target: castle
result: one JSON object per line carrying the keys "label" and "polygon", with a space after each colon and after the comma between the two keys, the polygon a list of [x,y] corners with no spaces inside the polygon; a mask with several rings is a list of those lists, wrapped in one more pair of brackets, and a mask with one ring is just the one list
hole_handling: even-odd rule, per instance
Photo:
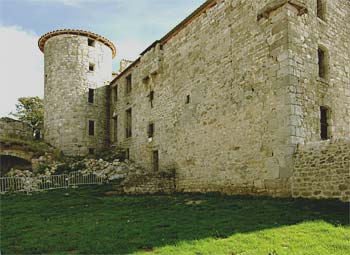
{"label": "castle", "polygon": [[46,34],[39,39],[39,46],[45,56],[45,112],[44,139],[68,155],[80,155],[118,148],[123,148],[131,160],[135,160],[150,172],[175,170],[176,191],[203,192],[217,191],[233,194],[263,194],[277,196],[350,199],[350,2],[346,0],[261,0],[257,1],[235,0],[208,0],[172,30],[141,53],[140,57],[122,70],[116,77],[112,77],[112,59],[116,54],[116,47],[105,38],[90,32],[78,30],[59,30]]}

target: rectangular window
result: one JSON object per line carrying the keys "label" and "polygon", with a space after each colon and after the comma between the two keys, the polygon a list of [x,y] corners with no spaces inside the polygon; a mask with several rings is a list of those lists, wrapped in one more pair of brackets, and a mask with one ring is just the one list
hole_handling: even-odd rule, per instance
{"label": "rectangular window", "polygon": [[117,138],[118,136],[118,116],[115,116],[113,119],[113,140],[115,143],[119,140]]}
{"label": "rectangular window", "polygon": [[318,48],[318,60],[319,76],[321,78],[326,78],[326,74],[327,70],[326,65],[326,55],[325,51],[320,48]]}
{"label": "rectangular window", "polygon": [[89,89],[88,96],[88,102],[90,103],[94,103],[94,89]]}
{"label": "rectangular window", "polygon": [[90,155],[94,155],[95,153],[95,149],[94,148],[90,148],[89,147],[88,152]]}
{"label": "rectangular window", "polygon": [[152,91],[154,90],[150,91],[150,95],[149,95],[151,103],[154,99],[154,91]]}
{"label": "rectangular window", "polygon": [[323,1],[325,0],[317,0],[317,17],[323,20],[325,20],[325,14],[324,3]]}
{"label": "rectangular window", "polygon": [[125,159],[130,160],[130,150],[128,147],[125,151]]}
{"label": "rectangular window", "polygon": [[153,90],[151,91],[150,92],[149,97],[151,105],[151,108],[153,108],[154,93],[154,91]]}
{"label": "rectangular window", "polygon": [[322,140],[326,140],[329,139],[329,111],[327,107],[321,106],[320,109],[320,126],[321,130],[320,135]]}
{"label": "rectangular window", "polygon": [[95,122],[91,120],[89,120],[89,134],[90,136],[94,136],[95,134]]}
{"label": "rectangular window", "polygon": [[131,74],[127,76],[126,79],[126,85],[125,85],[126,87],[125,92],[126,90],[126,94],[130,94],[132,89],[132,76]]}
{"label": "rectangular window", "polygon": [[95,65],[93,63],[89,63],[89,71],[94,71],[95,69]]}
{"label": "rectangular window", "polygon": [[189,104],[190,102],[190,95],[187,95],[186,98],[186,104]]}
{"label": "rectangular window", "polygon": [[88,38],[88,46],[93,47],[95,47],[95,40],[94,40],[90,38]]}
{"label": "rectangular window", "polygon": [[153,138],[154,134],[154,123],[150,123],[148,127],[148,138]]}
{"label": "rectangular window", "polygon": [[158,170],[159,172],[159,155],[158,150],[154,150],[156,151],[153,151],[152,155],[152,159],[153,171],[157,172]]}
{"label": "rectangular window", "polygon": [[128,138],[132,136],[132,110],[131,108],[127,110],[126,111],[126,138]]}

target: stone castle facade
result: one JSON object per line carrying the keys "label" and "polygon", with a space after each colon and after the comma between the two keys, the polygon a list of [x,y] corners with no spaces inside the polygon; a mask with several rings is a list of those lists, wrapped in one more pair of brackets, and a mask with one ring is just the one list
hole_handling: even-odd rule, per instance
{"label": "stone castle facade", "polygon": [[275,196],[317,197],[333,197],[345,200],[350,198],[350,3],[346,0],[264,0],[260,1],[208,0],[174,29],[146,49],[139,58],[125,68],[112,80],[111,60],[117,50],[108,40],[93,33],[76,30],[61,30],[46,34],[39,41],[39,46],[45,55],[45,139],[67,154],[76,155],[92,153],[107,149],[123,148],[129,157],[151,172],[175,170],[175,191],[203,192],[216,191],[233,194],[263,194]]}

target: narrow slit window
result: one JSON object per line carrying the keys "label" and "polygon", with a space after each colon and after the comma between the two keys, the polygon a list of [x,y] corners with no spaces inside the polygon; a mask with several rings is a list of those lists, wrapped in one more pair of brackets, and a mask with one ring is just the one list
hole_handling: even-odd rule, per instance
{"label": "narrow slit window", "polygon": [[89,120],[89,134],[90,136],[94,136],[95,134],[95,122],[91,120]]}
{"label": "narrow slit window", "polygon": [[318,50],[318,65],[319,77],[322,78],[326,78],[327,71],[326,54],[325,50],[324,50],[319,47]]}
{"label": "narrow slit window", "polygon": [[325,20],[325,8],[324,4],[325,6],[324,0],[317,0],[317,17],[323,20]]}
{"label": "narrow slit window", "polygon": [[154,99],[154,91],[152,90],[149,95],[149,96],[151,103]]}
{"label": "narrow slit window", "polygon": [[132,76],[131,74],[127,76],[126,79],[126,90],[125,90],[127,95],[131,93],[132,89]]}
{"label": "narrow slit window", "polygon": [[187,95],[186,98],[186,104],[189,104],[191,99],[190,100],[190,95]]}
{"label": "narrow slit window", "polygon": [[154,123],[150,123],[148,127],[148,138],[153,138],[154,134]]}
{"label": "narrow slit window", "polygon": [[94,89],[89,89],[88,96],[88,102],[90,103],[94,103]]}
{"label": "narrow slit window", "polygon": [[132,110],[131,108],[127,110],[126,111],[126,138],[128,138],[132,136]]}
{"label": "narrow slit window", "polygon": [[94,40],[90,38],[88,38],[88,46],[93,47],[95,47],[95,40]]}
{"label": "narrow slit window", "polygon": [[158,170],[159,172],[159,154],[158,150],[155,150],[154,152],[153,150],[152,157],[153,171],[157,172]]}
{"label": "narrow slit window", "polygon": [[118,116],[115,116],[113,119],[113,141],[116,143],[118,140]]}
{"label": "narrow slit window", "polygon": [[150,90],[149,99],[149,100],[151,104],[151,108],[153,108],[154,93],[153,89],[151,92]]}
{"label": "narrow slit window", "polygon": [[125,151],[125,159],[130,160],[130,150],[128,147]]}
{"label": "narrow slit window", "polygon": [[321,106],[320,109],[320,132],[321,140],[326,140],[330,138],[329,131],[329,110],[327,107]]}
{"label": "narrow slit window", "polygon": [[95,69],[95,65],[93,63],[89,63],[89,71],[94,71]]}

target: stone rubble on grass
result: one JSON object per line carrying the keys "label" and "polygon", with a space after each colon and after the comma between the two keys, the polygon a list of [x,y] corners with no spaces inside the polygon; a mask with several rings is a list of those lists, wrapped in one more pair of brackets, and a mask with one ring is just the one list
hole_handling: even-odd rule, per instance
{"label": "stone rubble on grass", "polygon": [[[72,169],[76,168],[79,165],[83,164],[84,168],[76,172],[86,175],[93,173],[102,178],[109,181],[120,179],[122,179],[129,175],[136,174],[141,174],[145,171],[143,169],[134,163],[127,160],[123,161],[117,159],[112,162],[109,162],[102,159],[97,160],[95,159],[83,159],[82,161],[78,161],[71,164],[70,165]],[[23,170],[11,169],[6,176],[11,177],[48,177],[56,174],[58,167],[63,164],[59,162],[53,162],[45,168],[43,172],[37,173],[27,170]]]}
{"label": "stone rubble on grass", "polygon": [[108,162],[101,159],[97,160],[93,159],[85,159],[81,162],[87,167],[79,172],[83,174],[88,174],[92,173],[97,175],[97,176],[110,181],[124,178],[128,175],[133,174],[139,174],[143,172],[143,169],[134,163],[127,160],[123,162],[117,159],[112,162]]}

